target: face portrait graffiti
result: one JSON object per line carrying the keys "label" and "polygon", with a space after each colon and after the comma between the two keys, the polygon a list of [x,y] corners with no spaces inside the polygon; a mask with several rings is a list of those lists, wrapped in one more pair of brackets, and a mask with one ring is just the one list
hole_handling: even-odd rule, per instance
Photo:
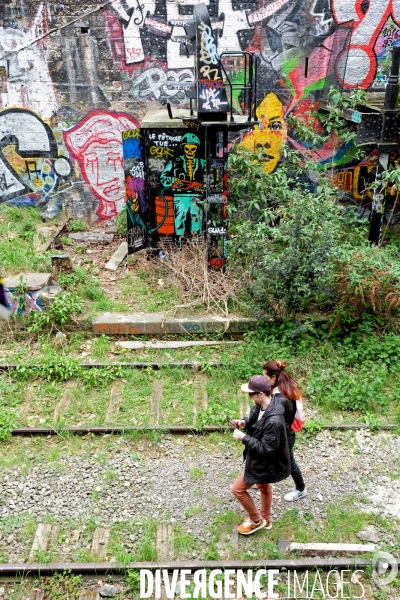
{"label": "face portrait graffiti", "polygon": [[281,157],[282,151],[287,139],[287,127],[284,118],[284,108],[278,97],[271,91],[259,105],[256,110],[256,116],[260,123],[260,126],[255,126],[252,132],[247,133],[240,145],[249,150],[256,151],[260,148],[265,148],[267,151],[267,155],[263,165],[263,170],[269,173],[273,172],[277,165]]}
{"label": "face portrait graffiti", "polygon": [[90,188],[100,201],[99,209],[97,213],[100,221],[111,220],[121,212],[125,203],[125,188],[121,133],[126,130],[135,129],[138,125],[133,118],[123,113],[114,113],[107,111],[101,111],[91,114],[69,131],[64,132],[64,137],[68,150],[78,161],[83,175]]}

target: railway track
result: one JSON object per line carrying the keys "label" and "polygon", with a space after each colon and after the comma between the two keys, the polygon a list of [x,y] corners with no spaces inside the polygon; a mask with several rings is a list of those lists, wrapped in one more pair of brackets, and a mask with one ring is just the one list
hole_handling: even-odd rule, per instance
{"label": "railway track", "polygon": [[[58,525],[48,523],[47,529],[40,526],[30,541],[31,549],[26,561],[0,564],[0,577],[5,586],[4,598],[12,600],[53,600],[51,589],[53,578],[82,577],[82,582],[76,585],[74,600],[99,600],[99,580],[116,588],[116,599],[140,598],[136,585],[139,571],[163,569],[169,571],[187,569],[193,572],[204,569],[237,570],[277,569],[286,574],[289,569],[303,573],[319,569],[325,574],[332,570],[369,569],[372,563],[371,558],[349,556],[328,558],[319,557],[258,560],[176,560],[171,549],[171,541],[174,535],[174,527],[164,523],[156,533],[156,542],[158,559],[134,562],[111,560],[113,551],[109,549],[110,527],[96,527],[90,540],[87,536],[83,540],[82,555],[85,551],[95,558],[96,562],[66,561],[56,562],[52,559],[55,540],[59,539]],[[202,370],[200,361],[183,361],[171,363],[147,362],[106,363],[102,362],[80,364],[86,369],[114,366],[142,373],[140,382],[148,380],[152,383],[145,388],[147,401],[142,403],[145,408],[142,413],[143,424],[135,425],[126,424],[126,405],[130,382],[126,382],[120,377],[109,385],[101,407],[98,411],[102,418],[98,425],[86,424],[67,426],[68,421],[77,422],[70,407],[84,405],[85,399],[77,385],[75,389],[70,387],[70,382],[64,385],[62,394],[53,401],[50,414],[52,423],[41,426],[15,427],[12,432],[13,437],[34,438],[64,436],[69,433],[77,437],[92,434],[96,436],[125,435],[129,440],[129,434],[138,433],[190,436],[200,439],[196,434],[224,434],[230,430],[225,426],[202,424],[198,416],[214,405],[213,388],[223,371],[221,363],[208,363],[215,375],[210,374],[209,369]],[[176,407],[170,405],[173,401],[168,385],[160,385],[160,380],[153,371],[163,370],[168,371],[165,367],[186,372],[174,380],[182,388],[181,397],[184,393],[191,398],[191,407],[185,414],[188,424],[172,424],[177,414],[181,416]],[[333,432],[367,431],[371,427],[366,423],[326,423],[318,426],[318,430]],[[246,411],[246,400],[237,390],[237,383],[232,381],[229,390],[229,411]],[[235,537],[235,526],[227,533],[236,555],[249,553],[248,540],[240,540]],[[12,586],[23,586],[27,581],[26,596],[13,596]],[[17,364],[0,365],[0,369],[11,374]],[[396,428],[395,424],[386,423],[379,427],[387,433]],[[279,588],[279,598],[285,598],[284,592]],[[166,599],[166,593],[163,587],[160,594]],[[28,409],[32,399],[28,397],[26,403]],[[374,585],[368,577],[367,586]],[[133,394],[138,391],[132,386]],[[29,381],[28,390],[33,385]],[[39,556],[40,562],[34,560]]]}
{"label": "railway track", "polygon": [[[35,375],[31,381],[28,375],[21,379],[16,373],[17,363],[0,364],[0,376],[4,380],[4,405],[18,406],[18,417],[12,432],[13,436],[35,435],[78,434],[120,434],[138,431],[156,432],[162,431],[179,434],[198,432],[206,433],[226,431],[225,415],[246,414],[249,409],[248,400],[240,390],[240,380],[229,376],[229,366],[218,362],[212,362],[202,366],[200,361],[182,361],[167,363],[158,361],[108,363],[104,362],[80,363],[85,372],[93,374],[89,382],[79,376],[50,385],[40,375],[39,364],[28,364],[24,366],[29,374],[31,367]],[[328,423],[319,418],[317,426],[312,425],[313,432],[319,429],[335,430],[367,429],[371,426],[367,423]],[[395,423],[379,423],[374,426],[385,431],[397,428]],[[100,384],[95,380],[102,371],[110,376]],[[118,373],[109,373],[108,368],[117,369]]]}
{"label": "railway track", "polygon": [[[373,559],[360,556],[348,556],[344,557],[320,558],[322,557],[309,558],[265,560],[206,560],[202,561],[196,560],[180,560],[158,561],[131,562],[124,564],[119,564],[115,562],[68,563],[34,563],[0,564],[0,575],[21,578],[28,575],[34,577],[67,572],[85,575],[120,575],[129,570],[153,570],[164,569],[168,571],[187,569],[194,571],[202,569],[240,569],[244,570],[251,569],[292,569],[305,570],[317,567],[324,570],[352,568],[363,568],[374,565]],[[395,562],[400,567],[400,558]]]}
{"label": "railway track", "polygon": [[[149,433],[153,432],[162,433],[168,433],[181,435],[190,434],[225,433],[234,429],[220,426],[205,426],[199,427],[182,425],[182,426],[171,425],[159,426],[139,426],[141,427],[119,426],[72,427],[57,428],[47,427],[24,427],[12,429],[11,436],[38,436],[61,435],[69,434],[84,435],[90,434],[97,435],[115,435],[128,434],[134,432]],[[343,431],[356,430],[365,430],[374,429],[370,425],[363,423],[356,423],[352,424],[325,424],[320,426],[319,430]],[[384,424],[379,426],[379,430],[389,431],[398,429],[398,425],[394,424]]]}
{"label": "railway track", "polygon": [[[133,562],[121,565],[108,562],[78,563],[46,563],[0,564],[0,575],[1,595],[12,600],[17,597],[32,600],[53,600],[53,596],[82,600],[100,600],[104,597],[114,597],[120,600],[138,599],[146,597],[166,599],[172,597],[165,587],[175,586],[175,596],[180,598],[183,584],[191,599],[196,584],[203,583],[203,588],[199,586],[198,597],[209,598],[209,590],[223,592],[217,598],[233,598],[232,592],[237,593],[239,578],[250,584],[248,588],[242,587],[244,597],[268,597],[272,590],[274,598],[320,598],[321,586],[324,594],[336,590],[342,594],[330,597],[359,598],[372,598],[376,589],[380,589],[379,581],[388,576],[392,569],[399,569],[400,560],[392,562],[385,574],[376,561],[359,557],[317,558],[284,560],[206,561],[179,561]],[[366,575],[368,569],[374,573],[373,577]],[[66,595],[58,595],[64,586]],[[155,582],[159,580],[158,592]]]}

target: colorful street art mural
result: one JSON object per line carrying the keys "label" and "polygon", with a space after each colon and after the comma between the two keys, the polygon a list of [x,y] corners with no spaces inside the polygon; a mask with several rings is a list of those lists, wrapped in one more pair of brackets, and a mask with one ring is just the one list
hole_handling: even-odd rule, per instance
{"label": "colorful street art mural", "polygon": [[263,148],[267,150],[267,154],[263,161],[263,170],[269,173],[274,171],[283,153],[287,138],[287,125],[284,118],[284,108],[281,102],[274,92],[270,92],[259,105],[256,110],[256,115],[260,125],[256,125],[251,132],[246,133],[241,144],[244,148],[256,152],[259,148]]}
{"label": "colorful street art mural", "polygon": [[[204,141],[196,134],[180,129],[147,129],[135,130],[123,133],[128,222],[128,248],[137,249],[143,247],[150,235],[154,241],[161,237],[166,243],[201,235],[204,230],[204,176],[205,160],[201,158],[204,154]],[[146,182],[144,174],[145,167],[147,172]]]}
{"label": "colorful street art mural", "polygon": [[[132,138],[131,180],[124,181],[122,138],[124,133],[138,129],[147,110],[164,107],[167,102],[174,108],[188,108],[186,94],[176,85],[193,83],[193,61],[181,39],[185,34],[182,18],[192,15],[196,1],[172,2],[168,0],[115,0],[103,7],[90,0],[84,4],[71,0],[66,5],[45,0],[6,0],[0,3],[0,202],[38,206],[44,216],[50,218],[61,211],[101,224],[111,222],[124,206],[126,185],[130,191],[130,212],[137,242],[141,244],[158,222],[149,222],[143,180],[144,165],[148,164],[162,215],[165,195],[172,207],[160,230],[168,225],[177,234],[190,225],[191,234],[202,230],[200,185],[196,192],[194,183],[201,182],[201,164],[188,168],[201,159],[197,143],[167,146],[174,153],[168,156],[160,144],[150,157],[141,137]],[[225,102],[221,95],[224,85],[213,83],[213,57],[226,51],[249,51],[258,61],[256,112],[260,125],[240,135],[237,141],[248,149],[267,148],[268,157],[261,167],[271,173],[285,157],[284,147],[289,145],[309,154],[322,165],[333,162],[338,168],[337,181],[343,192],[356,201],[370,197],[370,192],[360,192],[373,173],[373,165],[367,162],[354,164],[354,148],[343,146],[333,137],[318,147],[307,147],[289,127],[290,117],[308,118],[307,114],[316,108],[331,86],[349,90],[360,87],[369,91],[384,92],[389,72],[392,47],[400,44],[400,3],[395,0],[251,0],[205,0],[211,20],[204,25],[202,97],[204,110]],[[171,183],[179,156],[184,184]],[[242,112],[239,92],[233,98],[234,112]],[[237,83],[243,75],[237,63],[232,70]]]}
{"label": "colorful street art mural", "polygon": [[199,137],[192,133],[186,133],[179,139],[179,152],[167,163],[160,175],[160,182],[164,187],[162,194],[173,198],[174,232],[177,236],[188,236],[192,234],[201,234],[203,230],[203,214],[202,201],[204,193],[203,187],[203,176],[205,161],[201,156],[201,143]]}
{"label": "colorful street art mural", "polygon": [[71,166],[64,150],[57,142],[57,138],[51,128],[34,113],[25,109],[17,108],[0,111],[0,201],[18,200],[19,204],[26,205],[46,202],[60,186],[63,186],[71,171]]}
{"label": "colorful street art mural", "polygon": [[148,224],[150,220],[150,216],[148,210],[149,206],[146,200],[144,168],[144,140],[139,129],[133,129],[135,130],[123,132],[122,136],[123,142],[123,151],[125,174],[125,186],[127,218],[127,227],[128,243],[129,247],[137,250],[145,247],[148,238],[149,230]]}
{"label": "colorful street art mural", "polygon": [[97,213],[100,221],[112,219],[120,213],[125,203],[125,187],[122,148],[122,133],[137,126],[137,121],[128,115],[121,113],[113,113],[109,111],[96,111],[87,116],[73,128],[64,132],[64,140],[70,155],[78,161],[81,172],[90,189],[99,200],[99,207]]}

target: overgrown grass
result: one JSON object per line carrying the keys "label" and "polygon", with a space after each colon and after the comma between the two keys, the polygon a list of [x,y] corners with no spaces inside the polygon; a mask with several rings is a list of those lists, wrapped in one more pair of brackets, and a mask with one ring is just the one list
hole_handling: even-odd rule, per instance
{"label": "overgrown grass", "polygon": [[141,264],[134,273],[128,272],[120,282],[123,299],[137,310],[143,310],[147,312],[162,312],[172,310],[179,302],[179,290],[169,282],[168,275],[162,267],[155,269],[154,266],[145,268]]}
{"label": "overgrown grass", "polygon": [[[373,525],[387,531],[388,535],[392,535],[394,531],[392,521],[373,514],[354,510],[355,496],[348,496],[339,503],[332,504],[326,508],[326,517],[320,517],[310,513],[303,513],[297,508],[286,510],[280,518],[274,521],[272,530],[263,530],[249,538],[241,538],[239,550],[230,549],[230,559],[253,559],[257,560],[278,559],[282,557],[281,553],[278,547],[278,538],[283,536],[288,542],[309,543],[315,542],[328,543],[359,543],[358,532],[364,529],[369,525]],[[212,527],[214,543],[223,537],[224,532],[229,534],[236,525],[240,522],[241,518],[236,512],[228,511],[227,513],[217,516]]]}
{"label": "overgrown grass", "polygon": [[192,534],[185,531],[181,525],[175,525],[174,528],[173,543],[176,556],[181,560],[188,558],[195,552],[197,553],[199,548],[199,541]]}
{"label": "overgrown grass", "polygon": [[[348,331],[331,328],[333,322],[319,322],[316,326],[311,320],[302,322],[268,322],[247,336],[245,344],[238,347],[189,349],[164,351],[120,352],[120,358],[132,357],[137,360],[197,360],[206,372],[207,410],[197,409],[197,425],[225,424],[225,414],[236,415],[243,401],[238,385],[260,370],[264,361],[271,358],[284,359],[288,362],[288,369],[299,382],[305,394],[306,409],[315,421],[364,420],[376,429],[383,422],[400,420],[400,336],[393,331],[379,329],[379,321],[369,316]],[[63,382],[76,377],[77,389],[85,389],[84,412],[80,411],[78,398],[73,395],[71,406],[63,414],[63,423],[99,423],[106,413],[112,381],[124,378],[123,401],[115,422],[127,424],[150,424],[149,403],[155,380],[160,376],[163,384],[163,398],[161,404],[161,424],[192,424],[196,372],[176,369],[153,372],[122,371],[117,368],[82,370],[77,363],[83,334],[69,334],[66,347],[56,351],[51,346],[52,338],[39,333],[40,349],[28,340],[18,344],[11,341],[8,330],[3,348],[12,353],[0,356],[2,361],[19,360],[21,367],[18,372],[0,373],[0,388],[6,410],[15,414],[20,424],[51,424],[53,411],[63,394]],[[172,310],[179,301],[177,289],[169,283],[162,263],[152,265],[139,256],[129,258],[130,270],[119,283],[124,302],[116,303],[108,298],[97,277],[98,268],[84,262],[71,274],[60,274],[59,283],[68,292],[77,292],[85,301],[85,308],[92,311],[134,308],[146,310]],[[0,205],[0,250],[5,274],[22,270],[49,269],[49,258],[37,256],[33,249],[33,236],[41,219],[36,209],[24,209]],[[92,341],[92,357],[98,359],[115,359],[109,339],[102,335]],[[225,367],[216,369],[209,366],[211,360],[221,360]],[[27,362],[40,362],[40,369],[27,369]],[[391,252],[397,261],[399,251],[393,246]],[[361,235],[354,222],[354,237]],[[395,231],[388,236],[396,242]]]}
{"label": "overgrown grass", "polygon": [[4,204],[0,204],[0,247],[1,265],[3,274],[7,276],[20,272],[31,272],[38,271],[45,272],[49,271],[51,267],[50,252],[38,254],[34,249],[33,242],[36,231],[36,226],[42,222],[39,212],[34,208],[29,208],[11,207]]}
{"label": "overgrown grass", "polygon": [[[195,425],[226,425],[226,415],[239,416],[249,409],[248,399],[240,390],[240,385],[256,373],[260,373],[264,361],[272,358],[287,360],[288,370],[300,384],[305,395],[306,416],[313,434],[321,424],[329,422],[365,422],[374,430],[386,422],[400,423],[400,337],[392,333],[381,334],[355,332],[347,335],[319,339],[320,329],[311,329],[297,336],[291,327],[277,328],[269,327],[248,336],[239,353],[235,347],[227,348],[221,356],[225,364],[221,367],[213,367],[202,361],[204,371],[173,367],[154,370],[150,368],[141,370],[122,368],[111,364],[107,367],[86,369],[68,355],[68,347],[56,352],[47,342],[42,345],[42,352],[32,356],[25,348],[18,359],[20,364],[18,369],[0,373],[0,389],[5,410],[15,414],[17,425],[54,425],[53,414],[66,389],[64,384],[76,380],[70,393],[71,398],[61,410],[59,425],[102,424],[111,398],[111,387],[114,381],[120,381],[122,398],[120,410],[111,417],[113,423],[128,425],[148,425],[152,423],[150,412],[151,398],[157,386],[163,390],[160,405],[160,425],[183,424]],[[91,341],[92,356],[102,360],[110,349],[109,339],[104,336]],[[72,342],[76,352],[80,348],[83,338],[79,335]],[[150,360],[145,353],[134,359]],[[202,404],[207,397],[207,408]]]}

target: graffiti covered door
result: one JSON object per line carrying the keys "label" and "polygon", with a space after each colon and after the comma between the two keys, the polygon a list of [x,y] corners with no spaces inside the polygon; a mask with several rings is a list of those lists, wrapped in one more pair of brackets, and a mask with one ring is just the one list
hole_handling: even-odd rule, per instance
{"label": "graffiti covered door", "polygon": [[123,133],[128,234],[128,252],[132,253],[144,247],[156,247],[159,240],[169,243],[181,243],[184,238],[204,235],[204,214],[205,190],[203,186],[205,165],[204,141],[201,134],[189,132],[186,128],[143,128]]}
{"label": "graffiti covered door", "polygon": [[146,197],[145,190],[144,161],[144,142],[142,130],[138,128],[122,132],[126,201],[127,232],[128,248],[128,255],[147,246],[150,216],[149,215],[149,208]]}

